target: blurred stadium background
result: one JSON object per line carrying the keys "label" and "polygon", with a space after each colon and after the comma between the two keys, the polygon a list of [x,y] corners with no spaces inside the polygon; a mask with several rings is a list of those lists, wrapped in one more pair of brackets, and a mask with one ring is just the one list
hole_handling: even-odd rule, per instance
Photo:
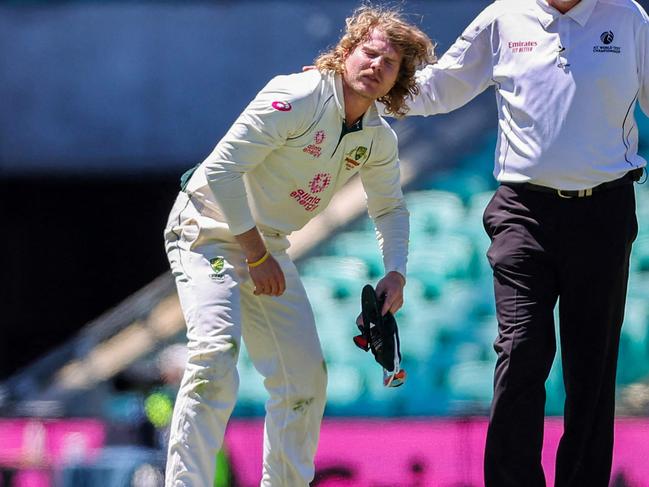
{"label": "blurred stadium background", "polygon": [[[162,246],[162,229],[177,190],[178,175],[205,157],[253,95],[275,74],[298,71],[338,38],[345,16],[358,4],[351,1],[37,1],[0,2],[0,209],[7,234],[2,240],[0,367],[0,486],[161,486],[167,428],[184,358],[184,327]],[[414,118],[392,123],[400,138],[404,185],[412,217],[411,253],[405,306],[398,316],[408,381],[401,389],[383,389],[378,365],[351,344],[361,287],[380,278],[382,265],[357,181],[349,185],[322,216],[293,237],[293,251],[313,305],[329,371],[329,396],[314,485],[385,486],[480,486],[481,449],[490,398],[496,328],[490,271],[484,254],[489,243],[481,225],[482,212],[495,187],[492,174],[496,127],[495,104],[491,90],[453,114],[426,119]],[[649,187],[639,184],[637,194],[640,231],[635,244],[618,374],[618,440],[612,486],[648,487],[649,475],[642,453],[649,444]],[[240,359],[241,393],[219,462],[216,485],[247,487],[258,483],[265,392],[243,346]],[[488,1],[482,0],[403,1],[403,7],[437,42],[440,55]],[[555,364],[547,384],[547,414],[561,416],[563,399],[560,365]],[[562,429],[560,419],[548,419],[544,462],[551,482],[553,449]],[[642,155],[649,156],[649,121],[638,112]],[[394,446],[376,455],[391,440]]]}

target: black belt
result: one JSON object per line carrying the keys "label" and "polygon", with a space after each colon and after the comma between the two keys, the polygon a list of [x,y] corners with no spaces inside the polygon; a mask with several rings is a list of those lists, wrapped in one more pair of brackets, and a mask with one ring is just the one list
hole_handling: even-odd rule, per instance
{"label": "black belt", "polygon": [[608,182],[603,183],[592,188],[581,190],[561,190],[544,186],[528,183],[507,183],[505,184],[517,187],[522,187],[528,190],[551,194],[564,198],[571,198],[576,197],[578,198],[591,196],[593,193],[618,187],[630,184],[636,181],[639,181],[643,173],[643,168],[638,168],[628,172],[621,178]]}

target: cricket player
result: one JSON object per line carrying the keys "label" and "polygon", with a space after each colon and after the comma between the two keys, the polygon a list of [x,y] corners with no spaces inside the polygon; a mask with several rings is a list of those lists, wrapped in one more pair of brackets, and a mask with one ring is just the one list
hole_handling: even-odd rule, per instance
{"label": "cricket player", "polygon": [[333,49],[316,59],[316,70],[273,78],[257,95],[210,154],[191,174],[186,174],[165,231],[166,248],[187,325],[188,361],[176,401],[170,435],[166,479],[166,487],[205,487],[213,484],[216,452],[222,447],[225,428],[236,401],[238,382],[236,363],[242,337],[252,360],[262,377],[269,396],[266,406],[262,486],[291,487],[307,486],[314,476],[314,459],[325,402],[327,373],[310,305],[295,266],[286,253],[289,243],[286,237],[324,210],[335,192],[358,172],[367,195],[368,211],[375,224],[386,273],[377,285],[377,292],[387,295],[383,312],[395,312],[402,306],[409,233],[408,215],[401,189],[396,135],[378,113],[374,101],[381,100],[393,116],[406,114],[405,99],[418,92],[414,76],[417,67],[434,61],[433,44],[423,32],[403,20],[396,11],[364,6],[347,19],[345,33]]}

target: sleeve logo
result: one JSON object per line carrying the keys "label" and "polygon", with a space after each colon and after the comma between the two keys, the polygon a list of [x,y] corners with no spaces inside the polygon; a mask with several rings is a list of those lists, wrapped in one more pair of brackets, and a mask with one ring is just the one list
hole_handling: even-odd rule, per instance
{"label": "sleeve logo", "polygon": [[291,104],[287,102],[283,101],[273,101],[271,105],[274,109],[279,111],[286,112],[290,111],[292,108]]}

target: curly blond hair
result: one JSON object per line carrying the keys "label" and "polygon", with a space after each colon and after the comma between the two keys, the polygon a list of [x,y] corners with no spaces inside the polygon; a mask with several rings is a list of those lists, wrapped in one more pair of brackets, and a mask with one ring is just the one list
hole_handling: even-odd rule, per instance
{"label": "curly blond hair", "polygon": [[321,70],[331,70],[343,75],[345,69],[344,64],[347,57],[358,45],[368,39],[374,29],[380,30],[387,38],[396,50],[403,54],[398,76],[394,86],[388,93],[377,100],[386,106],[386,111],[397,117],[403,117],[408,111],[406,99],[411,98],[419,93],[419,88],[415,79],[415,73],[418,67],[436,62],[434,51],[435,45],[425,33],[415,26],[405,20],[399,11],[367,4],[360,7],[353,12],[352,16],[346,19],[346,27],[343,35],[336,46],[319,56],[314,62],[317,69]]}

